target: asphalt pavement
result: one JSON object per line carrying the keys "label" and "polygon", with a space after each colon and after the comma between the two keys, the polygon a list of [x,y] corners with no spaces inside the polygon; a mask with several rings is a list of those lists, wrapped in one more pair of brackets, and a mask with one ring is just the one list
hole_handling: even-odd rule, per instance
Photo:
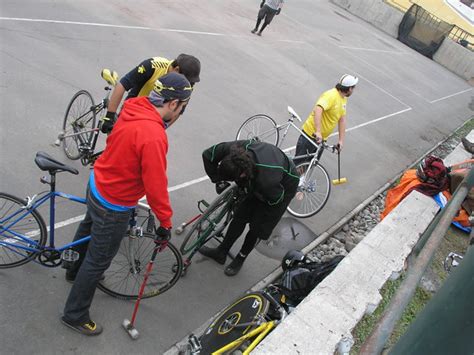
{"label": "asphalt pavement", "polygon": [[[342,159],[342,173],[349,183],[333,187],[329,202],[319,214],[303,221],[317,236],[472,116],[468,106],[474,91],[466,82],[439,65],[327,1],[304,0],[285,4],[282,12],[260,37],[249,33],[255,24],[259,1],[226,1],[210,0],[158,1],[142,0],[131,2],[125,0],[60,2],[24,0],[0,3],[0,164],[0,190],[20,196],[32,195],[47,188],[38,181],[42,174],[34,163],[35,152],[42,150],[63,161],[68,161],[63,152],[52,144],[61,128],[64,113],[71,96],[80,89],[88,89],[98,101],[103,95],[102,67],[112,68],[123,74],[144,59],[153,56],[175,57],[181,53],[193,54],[202,61],[202,74],[185,115],[168,131],[170,144],[168,172],[175,226],[195,215],[197,200],[214,198],[214,188],[204,176],[200,153],[216,142],[232,140],[240,124],[251,115],[264,112],[283,124],[287,120],[286,106],[291,105],[304,119],[310,111],[316,99],[323,91],[333,87],[343,73],[358,75],[361,80],[348,104],[348,129]],[[98,291],[91,309],[92,317],[106,327],[102,335],[92,339],[78,335],[58,322],[71,285],[65,282],[62,268],[49,269],[33,263],[13,269],[0,269],[0,353],[11,354],[75,354],[146,354],[163,352],[277,267],[279,262],[253,251],[239,274],[233,278],[226,277],[221,266],[198,256],[185,277],[167,293],[142,303],[136,324],[142,337],[134,343],[121,328],[122,319],[130,317],[133,303],[117,300]],[[84,208],[60,201],[57,209],[58,245],[70,241]],[[78,176],[63,174],[59,176],[58,190],[84,196],[89,170],[76,161],[68,162],[81,171]],[[322,160],[332,177],[336,176],[337,158],[327,153]],[[294,132],[288,139],[287,148],[295,145],[297,136]],[[179,246],[183,237],[173,236],[173,242]],[[48,210],[41,210],[46,220]]]}

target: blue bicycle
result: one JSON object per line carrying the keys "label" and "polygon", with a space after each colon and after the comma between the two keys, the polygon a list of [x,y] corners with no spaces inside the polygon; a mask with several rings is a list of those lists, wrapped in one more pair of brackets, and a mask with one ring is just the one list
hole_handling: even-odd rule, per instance
{"label": "blue bicycle", "polygon": [[[55,267],[61,265],[68,267],[78,260],[78,254],[72,247],[90,241],[90,235],[60,247],[55,247],[55,201],[57,196],[75,202],[86,204],[86,199],[56,191],[56,173],[67,172],[77,175],[79,171],[54,159],[45,153],[39,151],[36,155],[35,162],[40,169],[49,172],[49,177],[42,177],[40,182],[50,185],[50,190],[33,196],[22,199],[6,193],[0,193],[0,268],[12,268],[33,261],[47,267]],[[143,208],[136,208],[133,212],[129,224],[129,228],[121,244],[120,249],[109,268],[104,274],[104,278],[97,287],[104,292],[115,297],[123,299],[136,299],[144,278],[145,268],[151,257],[156,247],[160,255],[154,262],[154,268],[148,279],[142,298],[147,298],[155,296],[164,292],[173,286],[181,276],[183,265],[182,257],[178,249],[167,240],[156,239],[154,218],[149,209]],[[48,234],[46,224],[37,209],[48,201],[50,202],[50,223],[49,242],[47,246]]]}

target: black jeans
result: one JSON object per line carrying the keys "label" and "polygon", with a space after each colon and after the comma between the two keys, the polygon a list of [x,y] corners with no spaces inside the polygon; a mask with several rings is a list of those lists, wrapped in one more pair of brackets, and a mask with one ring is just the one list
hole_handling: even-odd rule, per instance
{"label": "black jeans", "polygon": [[258,14],[257,21],[255,28],[257,30],[262,20],[265,19],[264,23],[260,31],[261,33],[265,28],[266,26],[270,24],[274,17],[277,11],[273,9],[266,5],[265,5],[259,10]]}
{"label": "black jeans", "polygon": [[[317,144],[315,139],[305,134],[301,134],[297,142],[296,146],[295,157],[315,153],[317,149],[309,140]],[[312,155],[308,157],[302,157],[297,159],[293,159],[294,164],[297,165],[307,161],[311,161]],[[318,159],[320,159],[322,154],[323,150],[321,150],[318,155]]]}
{"label": "black jeans", "polygon": [[271,206],[259,200],[253,195],[247,197],[237,209],[227,231],[226,235],[222,243],[219,247],[222,251],[228,253],[232,246],[244,231],[246,225],[249,224],[249,230],[246,236],[243,244],[240,253],[246,256],[252,251],[258,239],[267,240],[285,212],[287,207],[296,193],[297,187],[297,180],[295,180],[295,185],[288,189],[282,202],[275,206]]}
{"label": "black jeans", "polygon": [[92,195],[88,189],[87,196],[87,212],[85,217],[78,228],[74,240],[77,240],[87,235],[91,235],[91,239],[87,246],[85,244],[75,248],[80,254],[80,261],[83,261],[79,268],[64,309],[64,317],[67,322],[74,325],[79,325],[90,321],[89,310],[98,283],[103,273],[110,265],[112,260],[117,253],[119,249],[122,239],[126,232],[128,227],[131,211],[119,212],[110,210],[102,206]]}

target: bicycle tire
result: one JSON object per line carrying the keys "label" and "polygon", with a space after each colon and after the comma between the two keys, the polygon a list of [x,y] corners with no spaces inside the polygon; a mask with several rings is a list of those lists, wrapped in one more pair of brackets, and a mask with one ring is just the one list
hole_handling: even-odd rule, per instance
{"label": "bicycle tire", "polygon": [[250,293],[236,299],[233,303],[222,311],[203,333],[200,339],[203,354],[210,354],[244,335],[257,326],[257,324],[240,327],[235,327],[236,325],[253,322],[258,319],[264,319],[268,312],[270,303],[266,297],[260,291]]}
{"label": "bicycle tire", "polygon": [[[104,273],[104,279],[98,284],[98,288],[105,293],[119,299],[128,300],[137,300],[139,291],[144,279],[146,269],[155,245],[153,236],[149,234],[145,234],[141,237],[132,237],[128,235],[123,238],[119,251],[112,261],[111,265]],[[167,246],[159,253],[154,261],[152,270],[148,277],[147,283],[142,296],[142,299],[154,297],[165,292],[175,285],[181,276],[183,268],[183,261],[181,255],[176,247],[172,243],[168,242]],[[129,252],[132,248],[136,252],[133,264],[137,272],[133,273],[130,257],[131,253]]]}
{"label": "bicycle tire", "polygon": [[279,131],[276,123],[273,118],[267,115],[261,114],[257,114],[247,119],[240,127],[237,133],[236,138],[238,140],[244,140],[258,138],[258,140],[272,144],[277,146],[279,141]]}
{"label": "bicycle tire", "polygon": [[[209,239],[213,236],[212,234],[218,224],[222,219],[227,211],[223,210],[227,208],[227,202],[234,192],[237,187],[230,187],[220,194],[209,206],[202,214],[200,218],[194,222],[191,228],[185,237],[180,247],[180,251],[184,255],[189,253],[197,247],[202,245],[203,240]],[[217,219],[212,219],[212,217],[217,215]]]}
{"label": "bicycle tire", "polygon": [[[17,222],[6,230],[6,222],[10,220],[21,210],[26,211],[24,207],[27,201],[6,193],[0,193],[0,242],[4,241],[13,244],[18,245],[18,247],[13,247],[0,244],[0,268],[12,268],[26,263],[34,259],[45,245],[47,237],[47,230],[45,222],[39,213],[35,210],[28,210],[30,218],[26,216]],[[36,242],[36,244],[31,244],[17,237],[9,231],[17,234],[26,236]],[[20,248],[21,246],[28,247],[34,247],[39,251],[30,252]]]}
{"label": "bicycle tire", "polygon": [[[331,184],[329,175],[324,167],[319,163],[315,165],[313,164],[310,172],[306,175],[304,183],[301,183],[295,196],[287,207],[287,211],[292,215],[299,218],[305,218],[313,216],[323,208],[328,200],[331,189]],[[296,170],[301,173],[306,173],[307,169],[311,162],[304,162],[296,166]]]}
{"label": "bicycle tire", "polygon": [[[95,104],[92,96],[87,90],[79,90],[72,98],[68,105],[63,122],[63,133],[65,136],[69,134],[78,133],[84,130],[89,130],[96,127],[96,113],[94,108]],[[78,146],[81,144],[90,144],[93,136],[93,132],[85,133],[86,134],[70,137],[62,138],[62,147],[67,157],[72,160],[78,160],[82,156]]]}

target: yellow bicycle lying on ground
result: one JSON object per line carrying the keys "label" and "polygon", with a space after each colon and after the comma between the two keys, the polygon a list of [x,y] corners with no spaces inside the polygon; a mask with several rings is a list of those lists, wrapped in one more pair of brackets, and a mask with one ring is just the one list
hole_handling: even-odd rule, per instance
{"label": "yellow bicycle lying on ground", "polygon": [[249,293],[237,299],[228,307],[221,312],[212,323],[199,338],[193,334],[189,336],[188,343],[180,351],[180,355],[231,354],[235,352],[241,354],[249,354],[260,342],[266,335],[270,332],[285,318],[288,313],[282,304],[275,299],[275,297],[280,297],[278,287],[272,285],[266,290]]}

